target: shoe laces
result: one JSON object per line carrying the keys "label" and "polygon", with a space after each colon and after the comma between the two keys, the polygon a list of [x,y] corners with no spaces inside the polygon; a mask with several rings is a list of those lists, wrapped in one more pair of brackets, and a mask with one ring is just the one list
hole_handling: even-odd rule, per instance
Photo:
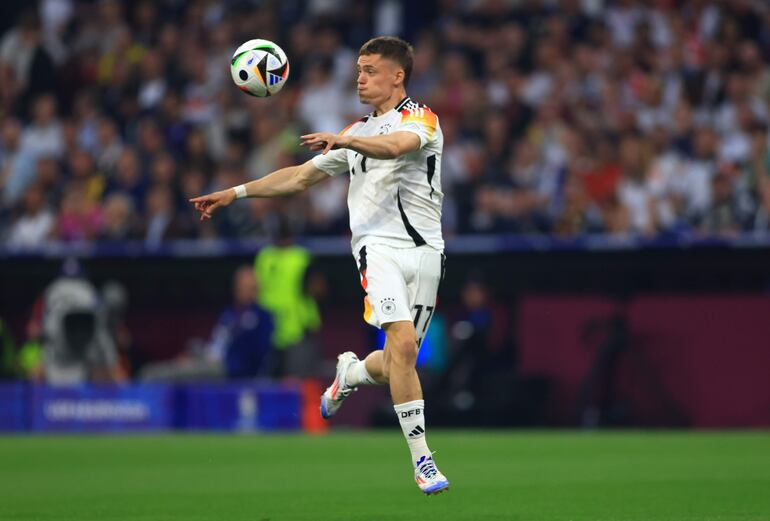
{"label": "shoe laces", "polygon": [[436,476],[438,472],[433,460],[432,456],[430,457],[422,456],[417,463],[418,472],[427,478],[430,479]]}

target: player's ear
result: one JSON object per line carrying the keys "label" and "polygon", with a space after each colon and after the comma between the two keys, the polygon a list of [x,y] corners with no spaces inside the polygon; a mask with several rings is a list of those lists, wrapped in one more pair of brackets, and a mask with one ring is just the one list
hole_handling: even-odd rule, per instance
{"label": "player's ear", "polygon": [[394,76],[395,76],[395,86],[398,86],[403,85],[404,80],[405,76],[404,70],[400,68],[396,68]]}

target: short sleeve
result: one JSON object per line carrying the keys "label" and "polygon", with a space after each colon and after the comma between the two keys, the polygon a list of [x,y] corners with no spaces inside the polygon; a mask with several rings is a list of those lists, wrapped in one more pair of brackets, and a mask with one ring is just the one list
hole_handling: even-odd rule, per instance
{"label": "short sleeve", "polygon": [[[349,171],[349,167],[347,153],[347,149],[338,149],[329,151],[326,155],[320,154],[311,159],[315,167],[331,176],[337,175],[341,173]],[[338,135],[343,135],[347,133],[351,133],[351,130],[357,123],[367,121],[365,117],[346,126]]]}
{"label": "short sleeve", "polygon": [[436,114],[426,107],[406,109],[401,111],[401,122],[398,131],[408,131],[417,134],[420,139],[420,148],[422,148],[434,139],[436,129],[438,122]]}
{"label": "short sleeve", "polygon": [[327,154],[320,154],[312,158],[311,160],[315,167],[331,176],[334,176],[349,171],[349,167],[346,149],[337,149],[329,151]]}

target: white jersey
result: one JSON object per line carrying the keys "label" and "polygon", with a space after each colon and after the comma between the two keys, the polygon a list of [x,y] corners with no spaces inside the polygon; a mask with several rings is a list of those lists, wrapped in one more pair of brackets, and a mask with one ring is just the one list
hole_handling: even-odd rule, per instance
{"label": "white jersey", "polygon": [[398,248],[405,248],[426,245],[443,252],[444,244],[441,231],[441,212],[443,197],[440,172],[443,138],[437,116],[426,106],[416,103],[407,97],[393,109],[379,116],[368,115],[346,127],[340,134],[369,137],[403,131],[414,132],[420,139],[420,149],[393,159],[373,159],[348,149],[337,149],[311,159],[315,166],[330,175],[348,172],[350,176],[348,201],[353,254],[368,244],[383,244]]}

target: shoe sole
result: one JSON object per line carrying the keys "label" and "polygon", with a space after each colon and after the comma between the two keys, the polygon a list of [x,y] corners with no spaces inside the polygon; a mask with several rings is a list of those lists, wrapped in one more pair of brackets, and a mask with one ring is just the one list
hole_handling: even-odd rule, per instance
{"label": "shoe sole", "polygon": [[449,481],[443,482],[436,485],[431,488],[422,491],[426,496],[437,495],[449,490]]}

